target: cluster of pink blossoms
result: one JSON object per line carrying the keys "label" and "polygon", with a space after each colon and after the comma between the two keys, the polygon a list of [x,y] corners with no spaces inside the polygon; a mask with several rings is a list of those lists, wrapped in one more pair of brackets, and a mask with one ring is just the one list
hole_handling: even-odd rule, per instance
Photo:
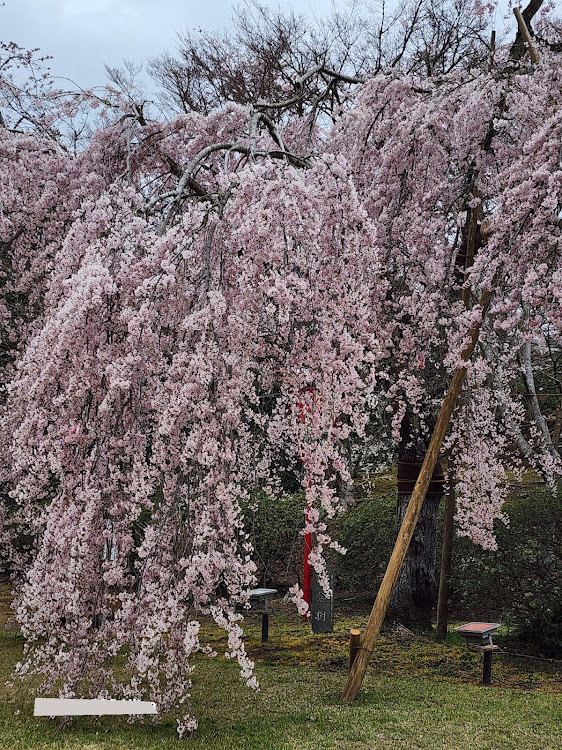
{"label": "cluster of pink blossoms", "polygon": [[[455,415],[447,445],[458,475],[460,530],[489,548],[505,494],[507,432],[518,430],[525,415],[511,392],[526,346],[544,347],[545,331],[560,346],[562,289],[562,73],[556,57],[545,50],[532,74],[476,70],[427,81],[391,73],[374,77],[357,89],[353,105],[329,131],[306,141],[295,121],[287,123],[282,141],[259,129],[253,110],[236,105],[208,116],[192,114],[164,122],[146,122],[129,111],[93,134],[87,146],[72,157],[37,134],[20,135],[0,127],[0,242],[6,251],[0,286],[3,364],[0,478],[4,487],[1,543],[20,576],[17,617],[28,644],[18,675],[44,675],[43,691],[58,685],[61,696],[110,695],[157,700],[161,711],[185,704],[180,735],[195,727],[188,701],[194,653],[211,651],[200,638],[198,616],[210,616],[228,635],[227,657],[238,660],[243,679],[256,686],[240,623],[256,569],[242,511],[258,489],[282,495],[280,469],[300,472],[308,525],[316,540],[310,559],[324,581],[326,549],[341,550],[327,532],[327,521],[343,507],[334,480],[351,481],[343,446],[351,436],[359,440],[378,414],[388,414],[386,440],[396,442],[407,405],[423,420],[436,409],[465,345],[469,329],[479,320],[482,289],[494,292],[462,402]],[[462,231],[476,210],[483,240],[471,266],[458,270]],[[561,470],[538,423],[526,457],[552,477]],[[126,652],[130,679],[118,681],[111,669],[112,657]]]}

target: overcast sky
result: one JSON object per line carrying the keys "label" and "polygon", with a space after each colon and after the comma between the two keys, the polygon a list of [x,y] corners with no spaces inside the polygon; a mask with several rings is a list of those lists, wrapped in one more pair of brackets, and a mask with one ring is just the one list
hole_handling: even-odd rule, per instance
{"label": "overcast sky", "polygon": [[[0,38],[4,41],[13,41],[26,48],[40,48],[42,52],[54,56],[50,64],[54,75],[70,78],[83,88],[104,84],[107,80],[103,63],[116,67],[122,66],[123,58],[140,63],[167,50],[174,53],[177,32],[191,28],[228,29],[236,0],[0,0]],[[270,7],[293,7],[296,11],[318,18],[329,15],[333,0],[259,0]],[[497,9],[494,24],[500,33],[503,26],[502,15]],[[512,14],[507,10],[510,37],[515,24]],[[337,8],[345,9],[347,0],[334,0]],[[499,6],[506,10],[507,0],[499,0]]]}
{"label": "overcast sky", "polygon": [[[166,50],[174,51],[177,32],[189,28],[201,27],[207,29],[228,28],[234,3],[229,0],[3,0],[5,4],[0,10],[0,35],[3,41],[14,41],[26,48],[39,48],[54,58],[50,64],[54,74],[71,78],[83,88],[106,83],[104,64],[120,66],[124,58],[141,62]],[[292,3],[282,3],[283,7],[290,5],[298,11],[316,15],[329,14],[332,4],[331,0],[292,0]],[[265,4],[276,8],[280,4],[272,0],[265,0]]]}

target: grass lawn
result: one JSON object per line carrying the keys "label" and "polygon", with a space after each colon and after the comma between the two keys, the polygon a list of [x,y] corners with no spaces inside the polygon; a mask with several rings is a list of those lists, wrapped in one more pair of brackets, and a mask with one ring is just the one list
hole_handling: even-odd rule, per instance
{"label": "grass lawn", "polygon": [[[37,750],[45,748],[76,750],[177,748],[229,750],[291,749],[364,750],[368,748],[422,750],[562,750],[562,682],[553,667],[536,673],[537,663],[497,658],[494,663],[492,687],[480,686],[481,666],[478,658],[452,636],[445,645],[436,644],[430,637],[388,635],[379,641],[359,701],[343,706],[339,698],[345,679],[348,628],[353,624],[364,625],[364,613],[338,617],[335,634],[314,637],[294,613],[279,605],[270,628],[270,644],[260,645],[257,617],[248,619],[248,641],[261,685],[260,693],[253,693],[240,682],[235,665],[222,659],[198,658],[192,693],[192,707],[200,723],[197,735],[182,742],[176,738],[174,717],[166,717],[156,726],[149,719],[129,725],[124,717],[80,717],[61,730],[55,720],[33,717],[33,697],[25,686],[5,687],[5,680],[21,655],[22,641],[16,632],[2,630],[0,637],[0,750]],[[207,640],[220,650],[221,635],[209,625],[204,629]]]}

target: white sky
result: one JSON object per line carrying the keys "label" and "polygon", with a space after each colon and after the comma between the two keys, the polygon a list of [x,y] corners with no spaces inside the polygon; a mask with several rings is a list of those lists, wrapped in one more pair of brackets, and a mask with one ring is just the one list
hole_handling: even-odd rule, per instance
{"label": "white sky", "polygon": [[[0,0],[0,36],[3,41],[13,41],[26,48],[40,48],[42,52],[54,56],[50,64],[53,74],[70,78],[84,88],[106,83],[104,64],[120,66],[125,58],[139,63],[166,50],[175,52],[176,32],[190,28],[227,28],[230,24],[233,2],[229,0]],[[299,12],[321,16],[330,12],[333,0],[293,0],[289,3],[281,3],[282,7],[291,6]],[[280,3],[273,0],[265,0],[264,4],[277,8]]]}
{"label": "white sky", "polygon": [[[50,66],[54,75],[70,78],[83,88],[104,84],[107,80],[103,63],[116,67],[121,66],[124,58],[140,64],[164,51],[175,52],[177,32],[191,28],[217,29],[230,27],[233,4],[244,0],[0,0],[0,37],[4,42],[13,41],[27,48],[40,48],[43,53],[53,56]],[[259,0],[270,7],[293,7],[297,12],[320,18],[329,14],[333,4],[343,10],[347,0]],[[515,32],[515,21],[508,8],[509,0],[495,0],[508,16],[509,35]],[[502,13],[497,9],[494,24],[500,33],[503,27]],[[521,0],[522,6],[527,4],[526,0]]]}

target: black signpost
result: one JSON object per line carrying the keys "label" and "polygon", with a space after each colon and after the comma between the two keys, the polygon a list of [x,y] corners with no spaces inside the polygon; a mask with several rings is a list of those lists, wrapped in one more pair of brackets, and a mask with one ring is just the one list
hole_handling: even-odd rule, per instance
{"label": "black signpost", "polygon": [[333,606],[333,575],[328,573],[330,592],[330,598],[326,597],[319,582],[318,574],[313,568],[312,574],[311,589],[311,621],[313,633],[318,634],[333,632],[334,609]]}

